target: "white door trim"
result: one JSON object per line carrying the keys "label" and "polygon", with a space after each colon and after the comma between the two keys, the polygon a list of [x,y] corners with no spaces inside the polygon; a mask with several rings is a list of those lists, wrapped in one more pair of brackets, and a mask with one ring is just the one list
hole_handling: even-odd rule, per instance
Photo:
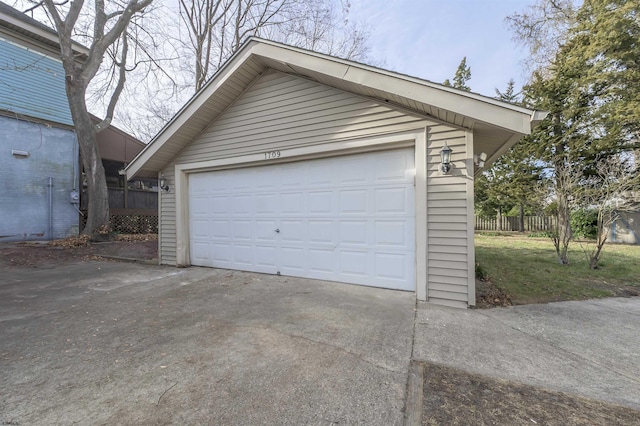
{"label": "white door trim", "polygon": [[415,217],[416,225],[416,269],[416,297],[420,300],[426,300],[427,290],[427,275],[426,264],[427,244],[426,223],[427,219],[426,196],[426,177],[427,173],[426,156],[426,128],[413,131],[319,145],[271,151],[274,152],[272,159],[270,152],[265,152],[208,161],[175,165],[176,229],[176,260],[178,267],[191,265],[189,247],[189,201],[188,178],[189,173],[239,167],[245,167],[326,157],[330,156],[414,146],[416,174],[416,213]]}

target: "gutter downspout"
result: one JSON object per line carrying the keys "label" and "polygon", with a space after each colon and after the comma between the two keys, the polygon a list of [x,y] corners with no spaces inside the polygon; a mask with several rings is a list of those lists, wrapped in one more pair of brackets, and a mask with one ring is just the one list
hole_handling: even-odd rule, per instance
{"label": "gutter downspout", "polygon": [[53,196],[52,198],[53,178],[48,176],[48,184],[47,182],[48,190],[48,220],[49,218],[48,230],[49,240],[53,240]]}

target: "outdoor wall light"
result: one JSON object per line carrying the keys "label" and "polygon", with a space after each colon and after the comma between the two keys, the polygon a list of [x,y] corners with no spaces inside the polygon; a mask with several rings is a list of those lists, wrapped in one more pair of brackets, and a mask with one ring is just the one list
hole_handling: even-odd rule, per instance
{"label": "outdoor wall light", "polygon": [[166,181],[166,179],[162,173],[160,177],[160,183],[159,181],[160,187],[163,191],[168,192],[170,188]]}
{"label": "outdoor wall light", "polygon": [[447,174],[450,172],[451,168],[451,157],[452,149],[448,146],[446,140],[444,146],[440,152],[441,158],[441,165],[440,169],[443,174]]}
{"label": "outdoor wall light", "polygon": [[487,159],[487,154],[483,152],[482,152],[479,154],[474,155],[474,162],[479,168],[483,168]]}

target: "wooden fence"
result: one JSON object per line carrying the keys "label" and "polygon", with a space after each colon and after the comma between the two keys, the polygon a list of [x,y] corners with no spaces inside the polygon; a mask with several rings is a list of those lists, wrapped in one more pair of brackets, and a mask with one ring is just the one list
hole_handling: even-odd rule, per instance
{"label": "wooden fence", "polygon": [[[499,223],[497,218],[485,218],[477,216],[475,218],[475,230],[484,231],[520,231],[519,226],[520,218],[516,216],[503,216],[501,219],[501,223]],[[556,225],[556,218],[553,216],[524,216],[524,232],[530,232],[553,231]]]}
{"label": "wooden fence", "polygon": [[[110,209],[142,209],[149,210],[153,209],[157,210],[158,204],[158,193],[150,191],[132,189],[116,188],[108,188],[109,205]],[[84,189],[81,199],[81,210],[86,210],[87,208],[88,197]]]}
{"label": "wooden fence", "polygon": [[[156,192],[132,189],[116,188],[108,188],[109,205],[110,213],[110,228],[112,232],[132,234],[158,233],[158,193]],[[81,198],[81,210],[83,214],[80,217],[80,229],[83,229],[86,224],[87,206],[87,200],[86,191]]]}
{"label": "wooden fence", "polygon": [[[157,209],[110,209],[110,231],[126,234],[145,234],[149,233],[154,234],[158,234],[158,216]],[[80,222],[81,230],[86,224],[87,216],[87,212],[83,211]]]}

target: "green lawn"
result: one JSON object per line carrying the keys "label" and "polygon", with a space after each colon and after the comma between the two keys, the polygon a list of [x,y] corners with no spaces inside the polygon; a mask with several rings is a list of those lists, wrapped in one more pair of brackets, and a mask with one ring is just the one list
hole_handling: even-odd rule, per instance
{"label": "green lawn", "polygon": [[490,281],[511,297],[513,304],[541,303],[565,300],[579,300],[620,295],[632,295],[640,293],[640,246],[608,244],[604,247],[599,270],[590,270],[585,256],[578,242],[571,242],[569,253],[570,265],[564,266],[558,264],[554,246],[550,239],[529,238],[523,235],[508,234],[496,236],[484,235],[476,233],[476,262],[487,275]]}

